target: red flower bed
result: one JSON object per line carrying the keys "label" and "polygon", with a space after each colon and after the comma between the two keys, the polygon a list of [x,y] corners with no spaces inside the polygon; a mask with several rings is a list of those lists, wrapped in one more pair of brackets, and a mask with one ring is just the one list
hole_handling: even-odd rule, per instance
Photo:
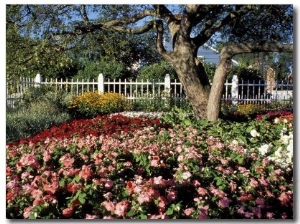
{"label": "red flower bed", "polygon": [[135,131],[135,130],[150,126],[155,127],[167,127],[161,123],[159,119],[150,119],[146,117],[142,117],[130,118],[119,114],[111,116],[109,115],[100,115],[95,118],[91,119],[84,119],[76,120],[69,122],[65,122],[58,126],[54,126],[39,133],[31,137],[27,138],[23,138],[19,140],[7,145],[9,149],[9,147],[13,146],[17,146],[21,144],[36,144],[44,141],[48,138],[53,138],[60,139],[69,138],[73,136],[81,137],[90,135],[94,136],[98,136],[101,134],[109,135],[116,134],[123,132]]}

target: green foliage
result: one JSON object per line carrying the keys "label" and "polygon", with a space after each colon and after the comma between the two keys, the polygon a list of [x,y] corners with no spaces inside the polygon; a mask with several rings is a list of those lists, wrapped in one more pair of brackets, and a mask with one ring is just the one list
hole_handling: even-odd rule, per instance
{"label": "green foliage", "polygon": [[56,90],[54,86],[44,85],[42,85],[38,87],[31,87],[27,88],[23,96],[22,95],[22,100],[18,106],[27,108],[31,107],[31,104],[34,103],[40,102],[45,103],[51,105],[58,110],[62,112],[66,110],[70,105],[72,102],[73,95],[63,90]]}
{"label": "green foliage", "polygon": [[237,75],[240,81],[241,80],[248,80],[246,81],[261,80],[263,78],[259,71],[260,70],[254,69],[250,69],[246,67],[240,66],[233,66],[231,70],[227,76],[227,79],[230,80],[232,79],[233,75]]}
{"label": "green foliage", "polygon": [[186,108],[180,108],[175,106],[172,109],[169,113],[164,113],[161,119],[164,123],[172,125],[179,124],[183,125],[184,127],[191,126],[192,124],[195,120],[195,118],[191,110],[186,110]]}
{"label": "green foliage", "polygon": [[166,74],[169,74],[171,79],[177,79],[177,75],[172,65],[171,65],[167,62],[163,61],[159,63],[150,64],[152,65],[144,66],[142,67],[138,76],[138,80],[150,80],[148,81],[156,80],[154,81],[164,80]]}
{"label": "green foliage", "polygon": [[49,101],[44,102],[42,101],[35,102],[31,102],[30,106],[24,107],[19,107],[16,109],[11,109],[7,110],[6,117],[6,141],[11,142],[19,139],[28,137],[51,127],[57,125],[70,119],[70,115],[67,113],[62,111]]}
{"label": "green foliage", "polygon": [[105,78],[113,79],[117,79],[122,78],[126,75],[126,70],[123,64],[116,62],[107,62],[103,60],[95,60],[91,61],[89,60],[85,60],[82,62],[82,69],[79,70],[77,75],[76,75],[72,78],[83,80],[81,79],[88,80],[94,79],[97,80],[98,76],[101,72],[103,74]]}
{"label": "green foliage", "polygon": [[76,117],[78,113],[80,116],[87,117],[94,117],[99,114],[103,114],[119,112],[131,109],[131,105],[129,101],[122,95],[117,93],[103,93],[99,94],[96,92],[86,92],[81,95],[74,98],[70,107],[72,112]]}

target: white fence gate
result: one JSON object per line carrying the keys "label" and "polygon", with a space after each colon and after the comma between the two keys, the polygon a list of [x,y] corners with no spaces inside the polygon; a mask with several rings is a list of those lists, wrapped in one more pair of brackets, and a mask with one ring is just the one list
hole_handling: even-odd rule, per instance
{"label": "white fence gate", "polygon": [[[32,87],[37,87],[41,85],[47,85],[54,86],[56,90],[63,90],[73,94],[74,96],[79,95],[85,92],[95,91],[102,92],[113,92],[122,94],[132,100],[139,98],[151,98],[157,96],[164,96],[167,94],[171,97],[186,99],[181,83],[176,80],[172,82],[168,73],[165,77],[164,81],[134,80],[113,80],[107,79],[100,73],[97,80],[78,80],[46,79],[44,81],[39,73],[35,78],[20,78],[20,82],[14,85],[14,84],[7,82],[6,95],[6,105],[14,108],[14,102],[22,99],[22,96],[27,88]],[[222,101],[227,101],[232,102],[234,106],[238,103],[248,104],[246,103],[267,103],[271,101],[288,101],[292,102],[293,98],[293,85],[288,83],[275,83],[270,93],[265,90],[271,88],[261,81],[257,82],[259,83],[238,80],[237,76],[234,76],[230,83],[226,80],[223,90]]]}

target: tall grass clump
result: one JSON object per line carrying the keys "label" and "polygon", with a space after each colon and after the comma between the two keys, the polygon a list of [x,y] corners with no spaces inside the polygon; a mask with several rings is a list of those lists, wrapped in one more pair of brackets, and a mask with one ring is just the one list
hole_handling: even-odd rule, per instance
{"label": "tall grass clump", "polygon": [[22,100],[16,108],[7,108],[6,115],[6,141],[11,142],[22,138],[26,138],[51,127],[60,124],[65,121],[70,120],[70,115],[65,111],[70,102],[72,98],[71,94],[64,93],[64,94],[57,92],[53,91],[53,89],[49,87],[42,87],[40,88],[30,88],[25,92]]}

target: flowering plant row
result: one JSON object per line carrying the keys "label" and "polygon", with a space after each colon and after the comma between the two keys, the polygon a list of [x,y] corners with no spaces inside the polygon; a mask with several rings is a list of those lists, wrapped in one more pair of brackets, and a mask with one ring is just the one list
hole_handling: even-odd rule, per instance
{"label": "flowering plant row", "polygon": [[287,157],[292,158],[292,132],[292,127],[279,123],[275,124],[265,121],[248,123],[233,127],[234,124],[220,123],[212,127],[204,124],[196,128],[191,126],[183,128],[179,125],[170,126],[161,124],[158,119],[130,118],[119,115],[113,116],[108,115],[89,120],[74,121],[46,131],[38,135],[7,146],[6,188],[7,194],[7,218],[34,218],[119,219],[152,219],[185,218],[195,219],[220,218],[293,218],[293,167],[291,161],[286,161]]}

